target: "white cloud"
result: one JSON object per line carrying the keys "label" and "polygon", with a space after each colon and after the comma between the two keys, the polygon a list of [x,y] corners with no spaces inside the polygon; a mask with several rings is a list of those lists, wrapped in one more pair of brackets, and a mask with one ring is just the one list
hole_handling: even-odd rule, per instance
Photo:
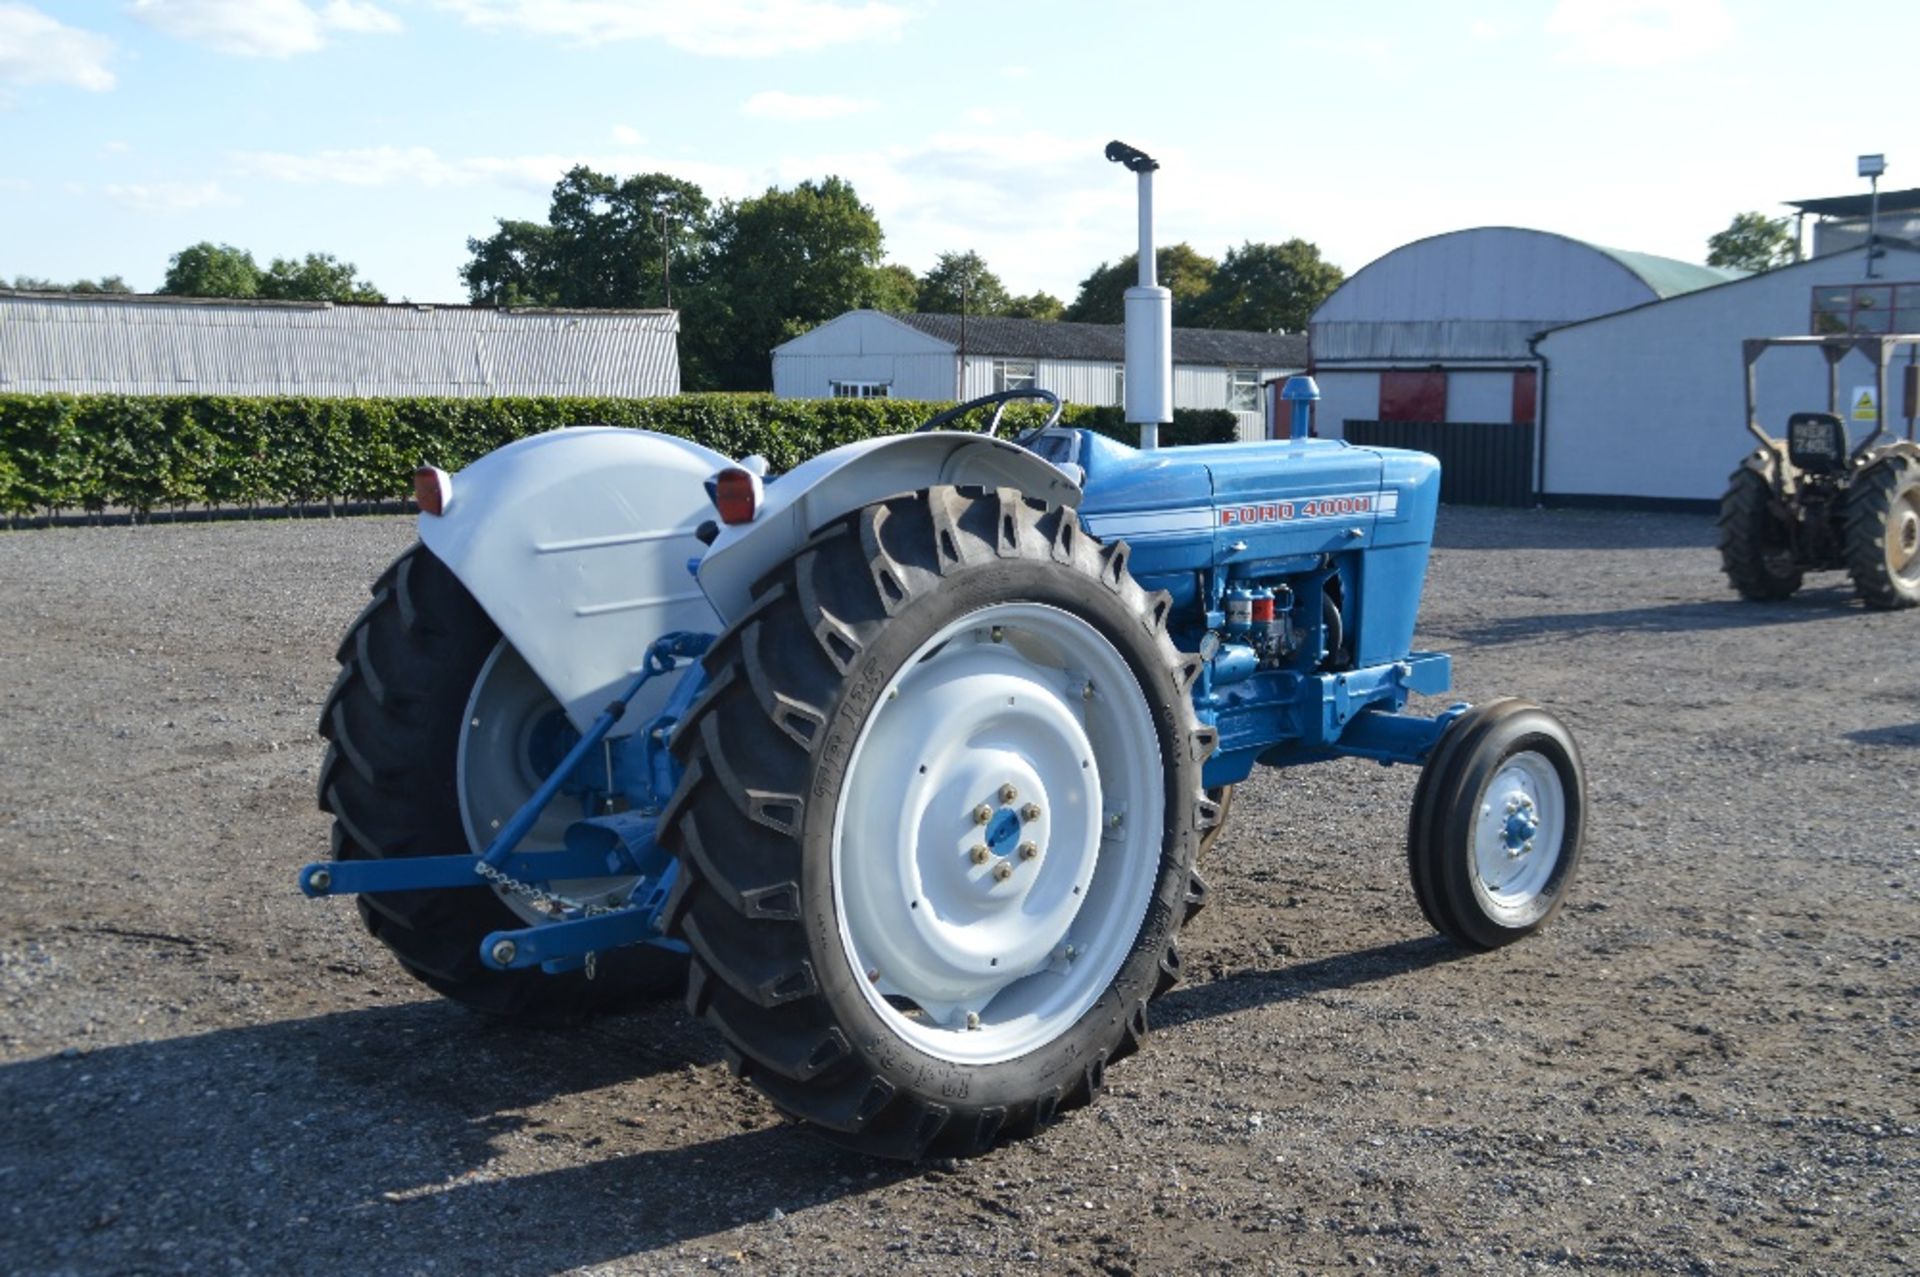
{"label": "white cloud", "polygon": [[719,165],[670,161],[635,153],[444,157],[427,146],[342,149],[311,153],[241,152],[232,156],[242,172],[292,184],[375,187],[413,185],[432,187],[498,185],[546,193],[569,168],[581,163],[605,173],[667,172],[702,186],[709,196],[742,193],[748,185],[744,171]]}
{"label": "white cloud", "polygon": [[1699,59],[1726,47],[1734,33],[1733,20],[1720,0],[1561,0],[1546,21],[1546,31],[1568,42],[1562,56],[1569,60],[1623,67],[1645,67]]}
{"label": "white cloud", "polygon": [[402,25],[397,16],[363,0],[330,0],[321,11],[321,20],[326,26],[343,31],[361,33],[393,33],[402,30]]}
{"label": "white cloud", "polygon": [[115,86],[115,76],[106,64],[114,48],[106,37],[65,25],[27,4],[0,3],[0,85],[55,84],[102,92]]}
{"label": "white cloud", "polygon": [[[1101,258],[1116,259],[1134,248],[1135,183],[1101,158],[1106,136],[1064,136],[1040,131],[983,130],[937,134],[920,145],[786,158],[776,176],[783,185],[832,172],[850,180],[887,232],[887,257],[922,271],[932,265],[939,252],[977,250],[1009,288],[1021,294],[1042,288],[1070,301],[1078,282]],[[1090,256],[1088,243],[1108,246]]]}
{"label": "white cloud", "polygon": [[813,121],[843,118],[873,109],[877,105],[874,101],[831,95],[798,95],[777,91],[764,91],[752,95],[742,104],[741,113],[747,117],[776,120],[802,120]]}
{"label": "white cloud", "polygon": [[623,145],[631,146],[640,144],[643,139],[638,130],[629,125],[619,124],[613,127],[611,134],[614,141]]}
{"label": "white cloud", "polygon": [[366,0],[332,0],[318,8],[304,0],[132,0],[129,10],[136,19],[167,34],[235,55],[283,58],[324,48],[328,32],[381,33],[399,31],[402,25],[393,14]]}
{"label": "white cloud", "polygon": [[109,184],[102,189],[109,198],[122,205],[140,212],[173,213],[189,211],[213,205],[233,203],[232,199],[215,181],[195,182],[160,182],[149,184]]}
{"label": "white cloud", "polygon": [[479,27],[506,28],[587,44],[632,40],[658,40],[683,51],[716,56],[759,57],[815,50],[839,44],[897,36],[910,15],[901,6],[881,0],[682,0],[439,0],[440,5]]}

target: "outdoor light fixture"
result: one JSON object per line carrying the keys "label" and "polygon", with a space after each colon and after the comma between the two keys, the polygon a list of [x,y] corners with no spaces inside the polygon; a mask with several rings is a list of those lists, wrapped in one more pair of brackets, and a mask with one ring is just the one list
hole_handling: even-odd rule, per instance
{"label": "outdoor light fixture", "polygon": [[1884,153],[1859,155],[1857,163],[1859,176],[1868,178],[1871,183],[1871,197],[1865,272],[1867,278],[1875,278],[1874,262],[1880,252],[1877,246],[1878,178],[1885,172],[1886,164]]}

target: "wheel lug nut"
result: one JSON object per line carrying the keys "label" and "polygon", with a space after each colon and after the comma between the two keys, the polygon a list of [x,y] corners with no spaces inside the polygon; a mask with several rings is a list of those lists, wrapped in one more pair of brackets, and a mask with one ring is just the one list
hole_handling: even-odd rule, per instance
{"label": "wheel lug nut", "polygon": [[1026,841],[1019,844],[1018,849],[1018,857],[1023,860],[1030,860],[1036,857],[1038,853],[1038,846],[1033,841]]}
{"label": "wheel lug nut", "polygon": [[975,844],[970,851],[971,862],[978,865],[986,864],[990,857],[990,849],[984,844]]}
{"label": "wheel lug nut", "polygon": [[993,868],[993,876],[996,881],[1004,881],[1011,877],[1014,871],[1011,863],[1003,859]]}
{"label": "wheel lug nut", "polygon": [[1095,688],[1094,683],[1090,680],[1083,686],[1081,694],[1083,700],[1090,701],[1095,696]]}
{"label": "wheel lug nut", "polygon": [[1023,806],[1020,813],[1023,821],[1030,822],[1038,820],[1042,814],[1042,810],[1037,804],[1030,802]]}
{"label": "wheel lug nut", "polygon": [[1011,783],[1005,783],[999,790],[1000,801],[1004,804],[1012,804],[1018,797],[1018,789]]}
{"label": "wheel lug nut", "polygon": [[968,1030],[978,1030],[981,1026],[981,1021],[978,1012],[967,1012],[965,1023]]}
{"label": "wheel lug nut", "polygon": [[976,824],[985,825],[991,820],[993,813],[991,807],[985,804],[979,804],[973,811],[973,819]]}
{"label": "wheel lug nut", "polygon": [[992,642],[999,643],[1003,641],[1004,635],[1002,627],[995,626],[990,628],[990,637]]}

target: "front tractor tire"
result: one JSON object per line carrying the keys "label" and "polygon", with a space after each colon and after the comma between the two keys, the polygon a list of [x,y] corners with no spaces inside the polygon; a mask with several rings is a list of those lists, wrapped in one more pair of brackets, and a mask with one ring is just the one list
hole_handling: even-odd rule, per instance
{"label": "front tractor tire", "polygon": [[1719,518],[1719,547],[1724,571],[1734,589],[1748,601],[1779,601],[1792,596],[1802,585],[1803,572],[1795,557],[1791,525],[1775,511],[1773,489],[1765,474],[1744,465],[1730,476],[1728,489],[1722,497]]}
{"label": "front tractor tire", "polygon": [[[322,712],[319,730],[329,743],[318,783],[319,806],[333,818],[333,857],[351,860],[477,852],[485,830],[529,797],[540,778],[525,755],[531,737],[560,710],[452,572],[426,548],[416,545],[398,557],[372,585],[373,599],[349,628],[337,652],[340,672]],[[362,894],[355,899],[367,930],[389,948],[407,972],[444,996],[493,1015],[562,1020],[677,991],[684,980],[685,958],[654,946],[626,948],[599,955],[595,980],[578,971],[550,977],[537,969],[497,971],[480,961],[479,944],[488,933],[542,920],[524,904],[518,912],[491,887]],[[567,819],[555,802],[527,842],[556,846]]]}
{"label": "front tractor tire", "polygon": [[1101,1090],[1107,1065],[1136,1049],[1147,1026],[1147,1001],[1178,977],[1177,929],[1198,889],[1193,860],[1217,813],[1201,787],[1201,766],[1215,739],[1195,718],[1189,687],[1199,665],[1175,650],[1166,633],[1168,596],[1147,593],[1129,575],[1124,544],[1100,545],[1069,510],[1000,491],[937,487],[870,505],[831,524],[758,584],[752,605],[705,657],[709,686],[673,739],[685,776],[663,820],[663,839],[683,863],[668,920],[692,949],[688,1007],[726,1037],[735,1069],[780,1108],[848,1146],[882,1156],[969,1155],[1036,1129]]}
{"label": "front tractor tire", "polygon": [[1488,950],[1512,943],[1544,927],[1564,903],[1584,842],[1586,795],[1583,765],[1569,731],[1554,715],[1523,700],[1507,698],[1470,709],[1447,726],[1421,774],[1409,820],[1408,859],[1416,900],[1434,928],[1468,949]]}
{"label": "front tractor tire", "polygon": [[1856,591],[1868,606],[1882,611],[1920,606],[1920,456],[1904,451],[1888,453],[1861,469],[1849,486],[1844,516],[1844,549],[1847,566]]}

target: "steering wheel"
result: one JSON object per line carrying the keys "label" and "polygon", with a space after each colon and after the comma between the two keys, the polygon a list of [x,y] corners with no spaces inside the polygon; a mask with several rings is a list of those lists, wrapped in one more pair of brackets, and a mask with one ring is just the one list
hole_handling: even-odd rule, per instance
{"label": "steering wheel", "polygon": [[1054,392],[1037,387],[1025,387],[1000,391],[964,402],[937,414],[915,429],[915,434],[935,430],[986,406],[997,405],[985,432],[990,437],[997,437],[997,431],[1006,407],[1011,403],[1020,400],[1037,400],[1051,404],[1051,411],[1044,422],[1014,442],[1020,442],[1056,425],[1060,420],[1063,410],[1062,400]]}

